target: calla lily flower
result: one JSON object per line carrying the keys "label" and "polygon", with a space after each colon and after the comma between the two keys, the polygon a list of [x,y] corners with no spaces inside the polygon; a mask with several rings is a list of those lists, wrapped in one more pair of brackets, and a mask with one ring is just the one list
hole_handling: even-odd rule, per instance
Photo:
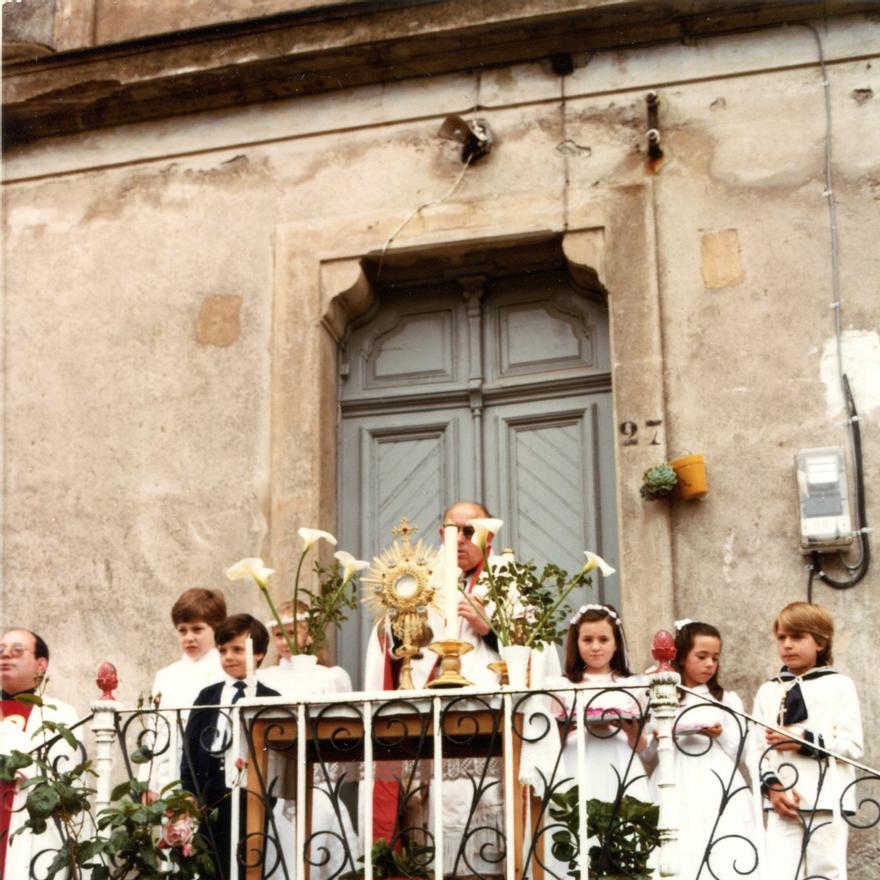
{"label": "calla lily flower", "polygon": [[495,536],[500,530],[503,525],[503,521],[495,518],[477,518],[468,521],[468,524],[474,528],[474,534],[471,541],[485,553],[487,549],[489,541],[489,535]]}
{"label": "calla lily flower", "polygon": [[245,579],[249,577],[253,579],[261,589],[267,589],[267,582],[268,576],[272,574],[275,570],[265,567],[261,558],[246,558],[241,560],[226,570],[226,575],[229,580],[234,580]]}
{"label": "calla lily flower", "polygon": [[605,577],[615,573],[617,571],[597,554],[590,551],[584,551],[587,561],[584,566],[583,573],[588,573],[598,567]]}
{"label": "calla lily flower", "polygon": [[357,559],[351,554],[346,551],[338,551],[333,554],[343,567],[343,578],[342,585],[346,584],[359,572],[369,568],[370,564],[369,562]]}
{"label": "calla lily flower", "polygon": [[337,545],[337,540],[333,535],[328,532],[316,529],[303,528],[299,528],[298,533],[305,543],[305,551],[309,550],[318,540],[325,540],[333,545]]}

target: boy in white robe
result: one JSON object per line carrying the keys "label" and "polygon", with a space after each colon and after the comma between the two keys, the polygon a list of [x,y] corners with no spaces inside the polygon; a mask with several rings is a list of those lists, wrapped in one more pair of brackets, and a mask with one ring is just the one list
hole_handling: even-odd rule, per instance
{"label": "boy in white robe", "polygon": [[157,754],[139,768],[139,781],[148,782],[152,791],[158,792],[167,784],[179,778],[181,751],[181,734],[186,725],[190,707],[201,690],[224,677],[214,639],[214,630],[226,617],[226,603],[221,591],[202,588],[192,588],[183,592],[172,607],[171,616],[182,652],[182,657],[156,672],[151,692],[151,706],[161,712],[146,716],[151,735],[144,744]]}

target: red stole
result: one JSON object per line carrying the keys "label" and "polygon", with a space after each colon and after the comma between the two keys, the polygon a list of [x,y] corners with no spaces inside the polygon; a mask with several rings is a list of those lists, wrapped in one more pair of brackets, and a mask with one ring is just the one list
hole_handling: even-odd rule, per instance
{"label": "red stole", "polygon": [[[5,875],[5,861],[9,830],[14,799],[17,789],[17,782],[0,782],[0,879]],[[31,703],[23,703],[14,699],[1,699],[0,704],[0,715],[6,724],[19,723],[8,719],[14,719],[21,718],[20,728],[24,730],[33,707]]]}

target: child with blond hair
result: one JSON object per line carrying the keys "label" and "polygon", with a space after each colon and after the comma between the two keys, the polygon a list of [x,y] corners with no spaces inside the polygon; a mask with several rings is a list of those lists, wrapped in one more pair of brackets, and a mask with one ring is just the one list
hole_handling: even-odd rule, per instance
{"label": "child with blond hair", "polygon": [[828,880],[846,880],[848,826],[842,814],[855,814],[854,768],[834,757],[858,760],[863,754],[863,737],[859,701],[853,680],[831,667],[834,620],[825,607],[805,602],[794,602],[783,608],[772,625],[778,654],[784,665],[779,674],[761,686],[755,698],[754,716],[760,721],[784,731],[765,730],[766,746],[761,753],[759,764],[767,814],[767,877],[822,877]]}
{"label": "child with blond hair", "polygon": [[[278,654],[278,665],[258,670],[258,680],[292,701],[308,696],[351,692],[352,684],[348,672],[339,666],[330,666],[325,649],[315,652],[316,660],[303,671],[297,670],[289,643],[295,643],[302,654],[310,648],[307,620],[308,608],[301,602],[295,615],[293,602],[285,602],[277,608],[281,626],[274,618],[265,624]],[[323,765],[313,776],[312,820],[309,835],[311,842],[309,849],[310,877],[314,880],[331,880],[349,867],[353,870],[360,854],[359,840],[353,826],[348,808],[340,799],[338,789],[331,798],[333,769]],[[290,875],[296,862],[295,817],[295,762],[283,761],[283,756],[279,753],[277,762],[270,761],[270,772],[277,772],[281,779],[274,811],[282,857]]]}

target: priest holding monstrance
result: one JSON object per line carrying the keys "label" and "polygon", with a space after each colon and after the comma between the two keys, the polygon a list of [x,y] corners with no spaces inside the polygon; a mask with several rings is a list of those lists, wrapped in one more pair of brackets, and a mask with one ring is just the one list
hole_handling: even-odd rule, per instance
{"label": "priest holding monstrance", "polygon": [[[488,665],[499,659],[497,637],[491,631],[483,610],[481,575],[484,564],[483,548],[473,541],[475,530],[470,521],[492,518],[483,504],[461,500],[445,510],[440,530],[445,559],[434,566],[430,581],[435,602],[427,607],[426,619],[420,628],[419,653],[401,641],[399,619],[397,633],[387,615],[381,619],[372,633],[367,652],[365,683],[366,690],[422,689],[439,677],[441,657],[427,646],[432,643],[462,643],[471,647],[459,656],[461,678],[479,687],[497,688],[498,678]],[[437,842],[445,872],[488,875],[500,874],[499,831],[504,822],[499,783],[491,784],[473,804],[474,790],[467,774],[478,776],[477,768],[464,766],[465,760],[448,762],[445,774],[443,806],[443,840]],[[373,815],[373,840],[395,841],[401,825],[409,828],[430,825],[430,784],[426,779],[419,790],[428,793],[418,816],[400,816],[400,784],[395,778],[378,778],[374,784]],[[490,760],[489,778],[498,779],[500,768],[497,759]],[[469,828],[465,859],[459,851],[465,831]],[[449,588],[457,583],[450,569],[458,566],[457,592]],[[452,528],[457,530],[454,558],[451,544]],[[487,560],[493,567],[503,560],[490,555]],[[409,547],[409,525],[403,537]],[[406,806],[414,807],[412,797]]]}
{"label": "priest holding monstrance", "polygon": [[[473,542],[474,528],[468,522],[490,517],[483,504],[463,500],[454,504],[444,512],[440,535],[442,541],[445,525],[457,526],[457,564],[461,572],[459,586],[469,597],[459,596],[457,603],[458,619],[454,622],[446,620],[440,609],[429,606],[424,644],[443,638],[451,638],[474,646],[461,659],[461,675],[470,682],[481,687],[497,686],[497,676],[488,668],[489,664],[499,659],[497,639],[479,612],[482,607],[478,583],[483,565],[482,549]],[[366,661],[365,690],[396,690],[400,685],[401,659],[394,654],[395,640],[386,620],[378,623],[368,643]],[[439,674],[440,657],[426,648],[411,663],[412,687],[422,689]],[[444,565],[439,565],[431,579],[439,592],[447,577]],[[497,560],[490,555],[490,564]]]}

